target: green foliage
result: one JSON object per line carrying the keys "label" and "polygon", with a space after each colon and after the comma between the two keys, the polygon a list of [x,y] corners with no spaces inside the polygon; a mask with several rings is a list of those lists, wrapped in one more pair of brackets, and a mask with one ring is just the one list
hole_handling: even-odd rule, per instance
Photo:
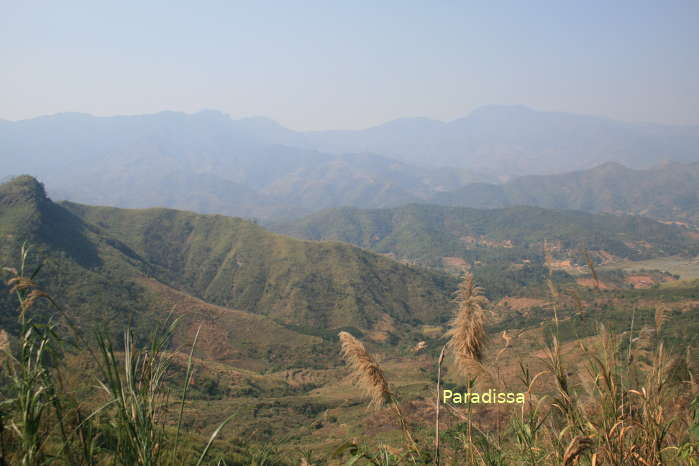
{"label": "green foliage", "polygon": [[[196,461],[177,454],[180,438],[182,415],[191,373],[192,356],[191,352],[181,399],[176,433],[173,441],[164,418],[169,404],[169,393],[165,384],[173,354],[165,352],[177,321],[165,322],[164,326],[153,330],[149,345],[144,350],[137,347],[130,329],[126,329],[123,355],[118,355],[105,335],[98,335],[99,356],[78,336],[83,348],[96,359],[100,373],[97,382],[106,395],[104,403],[87,416],[83,415],[79,406],[63,385],[64,360],[61,353],[57,351],[60,340],[55,324],[40,325],[33,319],[33,305],[40,300],[47,300],[58,310],[53,298],[39,289],[34,280],[40,269],[30,274],[27,267],[28,249],[22,246],[20,269],[4,268],[11,276],[7,282],[18,301],[17,317],[21,330],[16,351],[3,347],[4,371],[0,378],[9,382],[3,391],[6,398],[0,404],[0,462],[4,465],[6,460],[25,466],[36,466],[60,461],[72,465],[91,465],[103,462],[110,464],[152,466],[184,463],[202,464],[220,430],[231,418],[226,419],[213,433]],[[6,422],[11,438],[8,446],[5,441]]]}
{"label": "green foliage", "polygon": [[337,328],[345,326],[365,327],[371,325],[383,311],[402,322],[415,317],[426,322],[434,318],[434,309],[443,309],[446,305],[453,281],[444,276],[400,265],[388,259],[340,243],[309,243],[269,233],[258,226],[240,219],[201,215],[161,209],[152,209],[137,211],[65,204],[87,222],[118,238],[152,267],[150,271],[157,279],[215,304],[270,316],[284,323],[319,328]]}
{"label": "green foliage", "polygon": [[[47,275],[46,292],[60,296],[80,327],[106,321],[114,322],[112,329],[132,326],[141,336],[161,318],[150,299],[152,293],[145,285],[146,279],[153,279],[214,304],[270,317],[283,324],[323,330],[350,327],[368,328],[388,314],[399,322],[436,321],[443,310],[447,309],[454,280],[444,275],[402,265],[386,258],[340,243],[310,243],[270,233],[243,219],[202,215],[164,209],[131,210],[83,206],[69,203],[55,204],[46,198],[43,188],[31,177],[20,177],[0,187],[0,226],[5,233],[0,259],[7,263],[13,261],[18,242],[30,239],[37,240],[37,252],[45,258]],[[0,326],[15,332],[16,326],[5,297],[0,297]],[[109,338],[115,338],[119,332],[114,330]]]}
{"label": "green foliage", "polygon": [[[461,257],[471,262],[512,263],[524,260],[542,263],[544,240],[559,242],[562,249],[576,251],[584,246],[590,250],[602,250],[621,258],[642,259],[661,255],[684,254],[691,255],[699,252],[699,242],[689,237],[684,229],[673,225],[667,225],[642,217],[629,217],[527,207],[516,207],[487,210],[429,205],[409,205],[397,208],[365,210],[349,208],[330,209],[300,220],[272,226],[277,231],[308,239],[345,241],[381,253],[391,253],[400,258],[438,266],[441,257]],[[642,240],[647,246],[632,246]],[[573,258],[582,263],[581,258],[574,254]]]}
{"label": "green foliage", "polygon": [[167,343],[167,339],[174,329],[170,328],[165,332],[157,332],[149,349],[142,351],[135,347],[131,331],[127,331],[124,337],[124,365],[123,371],[111,343],[103,337],[98,338],[101,361],[100,367],[101,375],[100,387],[106,392],[108,401],[104,409],[109,409],[109,414],[103,417],[106,421],[99,426],[106,431],[113,441],[114,459],[117,464],[130,465],[156,465],[162,463],[167,452],[164,448],[166,437],[164,428],[158,425],[156,415],[166,407],[166,394],[162,389],[164,379],[169,367],[169,362],[164,353]]}
{"label": "green foliage", "polygon": [[[611,256],[632,260],[637,260],[673,254],[692,256],[699,253],[699,241],[681,227],[660,223],[647,218],[554,210],[531,207],[516,207],[487,210],[429,205],[408,205],[389,209],[362,209],[346,208],[330,209],[299,220],[271,226],[277,231],[306,239],[343,241],[409,262],[440,269],[454,270],[459,268],[459,260],[465,261],[484,284],[490,298],[535,293],[545,287],[548,272],[544,263],[544,242],[555,245],[554,260],[568,260],[574,265],[585,266],[588,260],[582,252],[583,248],[591,251],[595,261]],[[559,282],[568,282],[572,278],[561,272],[554,278]]]}
{"label": "green foliage", "polygon": [[47,296],[37,289],[33,281],[36,271],[28,277],[27,262],[28,251],[23,245],[21,253],[21,263],[19,269],[5,269],[12,275],[8,282],[18,301],[18,318],[20,329],[17,355],[5,348],[5,356],[8,360],[8,398],[0,402],[0,410],[8,412],[9,426],[11,431],[18,438],[18,453],[15,457],[16,463],[25,466],[30,466],[48,463],[49,458],[45,450],[48,420],[51,415],[52,408],[58,408],[55,382],[52,377],[50,369],[50,361],[52,348],[56,343],[53,324],[43,325],[36,323],[31,314],[31,308],[37,299]]}

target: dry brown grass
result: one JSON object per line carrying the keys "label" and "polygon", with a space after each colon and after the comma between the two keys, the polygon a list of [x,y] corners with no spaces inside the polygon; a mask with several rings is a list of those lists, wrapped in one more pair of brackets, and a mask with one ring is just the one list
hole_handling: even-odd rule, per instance
{"label": "dry brown grass", "polygon": [[670,318],[671,311],[666,305],[662,304],[658,304],[655,309],[655,316],[656,332],[660,332],[664,323]]}
{"label": "dry brown grass", "polygon": [[488,301],[481,293],[481,289],[474,284],[472,274],[466,272],[457,292],[456,301],[458,305],[458,309],[450,324],[450,329],[445,333],[449,340],[449,345],[458,366],[463,372],[474,362],[482,361],[486,337],[485,324],[485,312],[483,307]]}
{"label": "dry brown grass", "polygon": [[388,384],[380,367],[361,342],[347,332],[342,331],[338,334],[341,344],[341,352],[344,359],[351,368],[356,382],[371,398],[370,406],[379,407],[390,402],[400,423],[405,439],[409,454],[414,463],[415,455],[420,456],[420,451],[412,435],[400,408],[397,398],[390,392]]}
{"label": "dry brown grass", "polygon": [[351,369],[355,381],[371,398],[370,406],[380,407],[390,400],[391,396],[388,384],[380,367],[361,342],[347,332],[339,332],[339,337],[341,344],[341,352],[344,359]]}

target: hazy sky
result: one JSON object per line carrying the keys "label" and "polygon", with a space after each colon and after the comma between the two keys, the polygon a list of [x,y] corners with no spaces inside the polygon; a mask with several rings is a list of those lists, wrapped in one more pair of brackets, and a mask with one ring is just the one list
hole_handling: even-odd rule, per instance
{"label": "hazy sky", "polygon": [[699,124],[699,0],[676,1],[499,1],[495,2],[338,0],[260,1],[38,1],[0,0],[0,118],[13,120],[66,111],[78,111],[101,115],[149,113],[165,110],[196,111],[205,108],[219,109],[235,117],[264,115],[295,129],[363,128],[402,116],[425,116],[446,120],[462,117],[482,104],[522,104],[541,109],[603,115],[623,120]]}

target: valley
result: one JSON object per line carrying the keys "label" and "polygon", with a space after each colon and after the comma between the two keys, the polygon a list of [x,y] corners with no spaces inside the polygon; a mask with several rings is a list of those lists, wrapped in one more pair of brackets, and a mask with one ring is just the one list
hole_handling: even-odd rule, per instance
{"label": "valley", "polygon": [[[489,299],[487,323],[488,349],[479,373],[478,387],[528,393],[532,400],[552,396],[552,378],[533,389],[520,379],[524,368],[532,374],[548,370],[545,362],[554,334],[571,373],[581,373],[588,362],[580,346],[596,346],[600,323],[617,335],[641,338],[633,353],[647,360],[660,340],[675,352],[699,346],[699,290],[693,282],[699,242],[691,228],[640,217],[526,207],[479,209],[415,204],[385,209],[332,208],[299,220],[270,224],[273,233],[244,219],[159,208],[127,209],[51,201],[38,180],[24,175],[0,186],[0,254],[3,265],[16,263],[21,241],[32,245],[31,265],[45,264],[35,280],[61,305],[61,328],[73,321],[91,343],[100,330],[118,343],[124,328],[132,326],[140,344],[146,344],[153,329],[172,318],[178,319],[169,348],[174,368],[168,383],[174,387],[186,380],[186,354],[192,350],[193,368],[184,420],[191,442],[204,442],[214,427],[235,412],[235,420],[222,428],[212,450],[233,463],[247,463],[258,455],[268,455],[282,465],[284,456],[327,457],[349,440],[368,451],[383,445],[401,445],[401,425],[387,408],[367,411],[365,394],[352,382],[339,351],[337,333],[346,330],[362,340],[377,358],[421,447],[428,448],[434,416],[435,355],[444,343],[455,308],[453,297],[463,270],[469,268]],[[477,428],[496,433],[513,415],[504,405],[464,407],[446,403],[442,421],[448,451],[458,451],[458,440],[470,408],[478,415]],[[84,377],[68,377],[66,382],[77,394],[85,391],[82,378],[99,378],[99,373],[85,352],[69,350],[64,359],[69,368],[86,368]],[[15,343],[18,329],[13,297],[1,288],[0,327]],[[453,391],[466,390],[455,359],[446,358],[443,385]],[[46,321],[53,312],[46,302],[31,308],[35,318]],[[657,319],[659,308],[664,308],[662,334]],[[167,422],[172,428],[176,414],[169,412]],[[686,364],[699,364],[694,352]],[[583,376],[570,383],[589,384]]]}
{"label": "valley", "polygon": [[2,3],[0,18],[0,466],[699,466],[699,2],[683,0],[656,2],[382,2],[78,1]]}

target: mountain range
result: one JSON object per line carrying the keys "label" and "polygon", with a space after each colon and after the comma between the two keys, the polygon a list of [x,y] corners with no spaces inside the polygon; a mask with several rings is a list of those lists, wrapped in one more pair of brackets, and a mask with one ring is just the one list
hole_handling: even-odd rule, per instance
{"label": "mountain range", "polygon": [[288,131],[271,121],[256,120],[248,123],[248,128],[265,139],[292,146],[313,148],[328,153],[372,152],[424,167],[457,167],[500,176],[517,176],[527,174],[550,174],[585,169],[610,161],[621,163],[634,168],[646,168],[665,160],[686,162],[699,160],[699,128],[695,126],[676,126],[626,123],[600,117],[536,110],[522,106],[505,106],[491,105],[478,108],[466,117],[447,122],[424,118],[402,118],[363,130],[349,131],[324,131],[300,133]]}
{"label": "mountain range", "polygon": [[247,217],[291,216],[337,205],[385,206],[423,198],[439,186],[443,189],[457,188],[469,179],[466,171],[440,170],[422,170],[391,159],[367,154],[335,155],[321,153],[315,150],[278,145],[261,139],[245,130],[245,126],[218,112],[206,111],[191,115],[169,112],[152,115],[100,118],[82,114],[63,114],[16,122],[0,122],[0,155],[3,161],[0,178],[27,173],[37,177],[50,187],[52,197],[94,204],[136,208],[160,206]]}
{"label": "mountain range", "polygon": [[[166,112],[150,115],[104,117],[67,113],[14,122],[0,120],[0,178],[29,173],[47,184],[52,198],[97,205],[136,208],[158,206],[268,220],[298,218],[322,209],[335,207],[386,208],[413,202],[480,207],[493,207],[522,204],[611,212],[642,213],[669,220],[695,218],[695,212],[685,215],[698,193],[689,181],[697,166],[698,128],[621,123],[601,118],[531,110],[524,107],[491,106],[482,108],[464,118],[447,123],[423,118],[398,120],[361,131],[296,132],[265,118],[233,119],[215,110],[189,114]],[[674,161],[658,166],[664,160]]]}

